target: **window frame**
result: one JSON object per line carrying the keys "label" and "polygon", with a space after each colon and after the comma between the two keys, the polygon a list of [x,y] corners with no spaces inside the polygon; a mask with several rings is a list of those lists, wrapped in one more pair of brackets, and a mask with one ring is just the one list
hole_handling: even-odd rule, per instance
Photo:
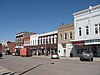
{"label": "window frame", "polygon": [[69,39],[73,39],[73,37],[72,32],[69,32]]}
{"label": "window frame", "polygon": [[88,35],[89,35],[89,26],[85,26],[85,34]]}
{"label": "window frame", "polygon": [[78,36],[82,36],[82,28],[80,26],[78,29]]}
{"label": "window frame", "polygon": [[64,33],[64,40],[68,39],[67,38],[67,33]]}

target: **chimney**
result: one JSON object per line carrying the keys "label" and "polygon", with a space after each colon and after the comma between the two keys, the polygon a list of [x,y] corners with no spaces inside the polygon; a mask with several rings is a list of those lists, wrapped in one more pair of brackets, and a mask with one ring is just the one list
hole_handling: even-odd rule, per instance
{"label": "chimney", "polygon": [[92,6],[89,6],[90,11],[92,8]]}

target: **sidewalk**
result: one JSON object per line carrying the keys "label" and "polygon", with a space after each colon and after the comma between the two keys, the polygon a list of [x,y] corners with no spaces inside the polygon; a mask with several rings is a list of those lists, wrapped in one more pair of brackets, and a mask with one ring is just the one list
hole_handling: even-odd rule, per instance
{"label": "sidewalk", "polygon": [[[66,59],[75,60],[80,60],[80,58],[78,57],[60,57],[60,59],[65,59],[68,60]],[[42,55],[43,56],[32,56],[34,57],[47,58],[52,58],[50,56],[46,56]],[[100,57],[94,57],[93,61],[100,61]]]}

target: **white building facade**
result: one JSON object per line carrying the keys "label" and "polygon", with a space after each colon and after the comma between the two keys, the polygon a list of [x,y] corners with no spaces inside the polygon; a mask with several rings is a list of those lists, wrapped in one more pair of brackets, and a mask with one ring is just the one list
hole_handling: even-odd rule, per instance
{"label": "white building facade", "polygon": [[30,46],[32,46],[35,45],[33,46],[38,45],[38,40],[39,34],[34,34],[36,35],[31,35],[30,38]]}
{"label": "white building facade", "polygon": [[31,35],[30,38],[30,44],[29,48],[32,49],[33,53],[33,55],[38,55],[38,40],[39,34],[33,34],[35,35]]}
{"label": "white building facade", "polygon": [[73,14],[74,16],[74,28],[75,36],[75,40],[72,41],[73,45],[76,46],[76,54],[81,54],[82,50],[86,49],[88,50],[92,50],[95,55],[96,56],[100,56],[100,5],[96,5],[98,6],[92,6],[94,7],[91,6],[87,9],[77,12]]}

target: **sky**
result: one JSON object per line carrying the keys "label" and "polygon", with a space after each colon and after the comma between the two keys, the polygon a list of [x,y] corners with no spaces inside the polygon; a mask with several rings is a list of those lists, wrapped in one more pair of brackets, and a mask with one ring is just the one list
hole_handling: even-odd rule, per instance
{"label": "sky", "polygon": [[7,40],[11,41],[15,41],[15,35],[20,32],[26,31],[30,32],[41,33],[53,31],[57,29],[58,29],[58,28],[62,23],[67,24],[69,24],[73,22],[74,20],[73,13],[89,8],[89,6],[93,6],[98,5],[100,4],[100,0],[0,0],[0,41]]}

